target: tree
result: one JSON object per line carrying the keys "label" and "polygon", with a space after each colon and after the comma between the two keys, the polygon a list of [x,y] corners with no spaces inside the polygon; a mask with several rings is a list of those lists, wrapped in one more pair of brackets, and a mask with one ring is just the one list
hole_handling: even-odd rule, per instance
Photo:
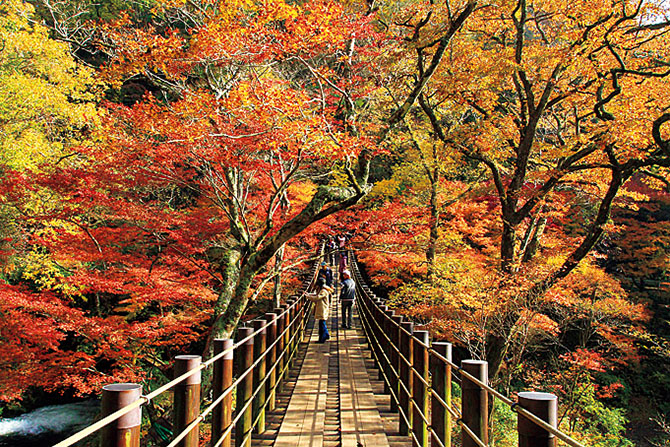
{"label": "tree", "polygon": [[[0,169],[0,300],[2,355],[0,366],[0,402],[21,399],[27,390],[38,387],[50,392],[59,391],[77,395],[92,393],[111,380],[140,380],[145,374],[137,365],[152,365],[157,351],[166,352],[192,342],[198,332],[198,323],[207,317],[197,309],[207,298],[205,291],[195,288],[192,293],[201,297],[185,295],[189,302],[162,301],[162,313],[152,317],[148,312],[155,303],[128,303],[128,295],[141,291],[143,278],[134,290],[127,287],[124,277],[85,277],[84,268],[100,268],[78,244],[67,247],[59,244],[73,240],[77,231],[83,231],[88,241],[105,242],[95,231],[82,226],[82,216],[73,212],[80,197],[58,195],[49,183],[70,180],[62,173],[82,170],[84,148],[94,146],[92,135],[99,124],[97,103],[100,84],[93,72],[73,59],[66,45],[50,38],[47,28],[36,23],[33,7],[21,1],[7,1],[0,4],[0,37],[3,47],[0,57]],[[145,347],[146,340],[152,340],[152,350]],[[113,300],[104,294],[113,290]]]}
{"label": "tree", "polygon": [[[22,171],[27,169],[39,170],[42,163],[67,163],[68,147],[84,139],[89,126],[96,113],[93,102],[95,82],[91,71],[77,64],[70,56],[65,45],[49,38],[47,29],[30,21],[34,9],[20,1],[7,1],[0,5],[0,38],[3,48],[0,58],[0,167],[0,173],[6,174],[7,169]],[[0,240],[14,237],[21,238],[15,209],[3,205],[0,209]],[[34,201],[39,201],[39,197],[33,196]]]}
{"label": "tree", "polygon": [[[162,95],[147,98],[131,107],[110,106],[105,145],[83,151],[95,173],[70,172],[75,181],[50,185],[61,193],[95,199],[87,211],[89,224],[99,229],[123,221],[140,233],[153,252],[176,254],[211,275],[218,294],[213,336],[228,335],[234,329],[247,304],[252,283],[285,243],[319,220],[352,206],[367,194],[369,164],[383,131],[365,116],[373,101],[375,62],[384,37],[373,29],[371,11],[364,5],[317,1],[302,5],[275,1],[264,4],[206,2],[202,7],[189,3],[157,2],[154,25],[143,29],[127,18],[107,25],[105,43],[115,48],[115,57],[106,71],[110,83],[141,75],[160,87]],[[387,128],[401,120],[406,110],[394,111]],[[297,200],[298,191],[312,190],[304,203]],[[446,41],[459,29],[456,25],[444,33]],[[460,24],[469,13],[467,8],[459,17]],[[117,249],[127,250],[128,240]],[[422,88],[418,84],[407,98]]]}
{"label": "tree", "polygon": [[[34,168],[28,174],[7,167],[2,187],[4,201],[27,215],[24,232],[36,252],[49,254],[55,282],[40,274],[27,280],[31,286],[73,301],[92,320],[123,336],[123,354],[113,358],[92,355],[90,359],[113,376],[139,370],[143,363],[158,367],[169,352],[194,341],[208,323],[214,326],[209,337],[229,336],[249,303],[273,277],[268,264],[284,246],[287,259],[295,259],[303,232],[318,222],[359,202],[370,191],[369,167],[385,138],[402,119],[435,70],[425,74],[401,95],[401,104],[385,103],[380,99],[381,52],[403,50],[388,36],[399,29],[376,28],[374,4],[318,0],[302,3],[275,0],[259,2],[155,1],[144,16],[129,14],[98,22],[95,34],[75,33],[57,12],[70,11],[69,5],[50,3],[51,27],[65,26],[57,34],[71,43],[74,54],[96,54],[96,47],[84,47],[91,35],[98,36],[97,46],[109,60],[99,76],[118,91],[133,81],[145,85],[146,96],[105,103],[100,126],[93,130],[92,143],[68,149],[67,161],[46,172]],[[454,9],[454,24],[443,31],[434,61],[439,65],[445,46],[472,12],[472,1]],[[31,202],[10,179],[18,179],[22,186],[49,194],[54,202],[27,212]],[[305,239],[314,244],[314,236],[306,233]]]}
{"label": "tree", "polygon": [[[476,11],[449,47],[450,64],[438,73],[417,98],[423,117],[413,128],[421,127],[442,144],[487,169],[499,219],[497,264],[508,299],[500,301],[499,318],[487,325],[486,354],[492,373],[496,374],[512,341],[513,328],[521,316],[517,310],[528,306],[538,309],[547,307],[542,297],[554,286],[567,277],[588,257],[606,229],[611,209],[626,182],[637,173],[653,167],[665,178],[670,161],[663,126],[670,118],[665,90],[669,41],[665,37],[666,22],[656,23],[662,12],[653,2],[595,2],[565,3],[520,1],[488,5]],[[548,231],[572,244],[554,245],[551,258],[537,256],[542,250],[541,241]],[[423,46],[417,45],[414,61],[419,74],[430,67]],[[588,224],[575,227],[569,213],[578,210]],[[410,24],[417,30],[431,25],[418,19]],[[436,21],[432,11],[424,16]]]}

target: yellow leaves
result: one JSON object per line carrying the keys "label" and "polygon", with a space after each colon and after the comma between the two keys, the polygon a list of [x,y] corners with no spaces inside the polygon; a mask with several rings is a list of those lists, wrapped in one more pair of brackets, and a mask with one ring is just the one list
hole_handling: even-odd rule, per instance
{"label": "yellow leaves", "polygon": [[171,8],[178,8],[182,7],[187,4],[187,0],[155,0],[156,4],[153,9],[154,13],[164,11]]}
{"label": "yellow leaves", "polygon": [[232,0],[223,2],[215,21],[221,24],[234,25],[245,17],[249,19],[253,17],[254,26],[261,27],[266,26],[269,22],[293,19],[298,16],[298,7],[290,4],[283,0]]}
{"label": "yellow leaves", "polygon": [[62,155],[68,138],[74,136],[77,128],[94,123],[96,112],[91,91],[96,86],[92,70],[76,64],[66,45],[49,38],[46,28],[27,19],[32,13],[32,7],[23,2],[10,1],[0,4],[0,39],[4,46],[0,56],[0,120],[3,124],[3,132],[0,138],[0,162],[17,169],[36,168],[39,164],[55,160]]}
{"label": "yellow leaves", "polygon": [[629,188],[622,188],[618,196],[621,201],[622,202],[620,206],[633,210],[639,210],[639,203],[646,202],[650,199],[648,195]]}
{"label": "yellow leaves", "polygon": [[81,288],[68,283],[65,279],[68,273],[66,266],[55,261],[50,254],[42,253],[36,251],[32,251],[21,261],[23,265],[22,274],[22,279],[36,284],[40,290],[47,290],[58,291],[70,297],[79,295]]}
{"label": "yellow leaves", "polygon": [[440,256],[436,265],[436,274],[433,282],[411,284],[400,288],[392,294],[392,299],[404,303],[418,300],[437,305],[441,305],[456,309],[467,308],[474,309],[488,315],[503,304],[498,296],[493,296],[492,292],[498,279],[497,273],[475,257],[461,251],[457,254]]}
{"label": "yellow leaves", "polygon": [[351,182],[343,166],[341,164],[334,167],[331,177],[332,179],[330,183],[331,186],[349,187],[351,186]]}
{"label": "yellow leaves", "polygon": [[28,128],[19,133],[16,133],[13,139],[5,139],[0,142],[0,163],[19,170],[26,169],[37,169],[39,163],[57,158],[62,152],[62,145],[58,143],[51,143],[42,132],[36,129]]}
{"label": "yellow leaves", "polygon": [[389,198],[395,196],[399,187],[401,183],[401,179],[395,176],[394,177],[376,182],[372,190],[369,194],[369,197],[374,198],[382,197]]}
{"label": "yellow leaves", "polygon": [[265,0],[258,3],[257,7],[264,12],[264,20],[259,23],[260,26],[264,26],[271,21],[278,21],[295,19],[300,13],[297,5],[291,5],[283,0]]}
{"label": "yellow leaves", "polygon": [[237,58],[262,59],[275,51],[282,38],[281,28],[277,24],[286,24],[296,19],[301,12],[299,6],[290,4],[283,0],[235,0],[222,2],[219,10],[212,18],[207,20],[200,26],[193,30],[193,39],[190,43],[188,57],[195,60],[206,58],[217,64],[221,64],[224,60]]}
{"label": "yellow leaves", "polygon": [[608,274],[591,259],[587,259],[582,261],[572,273],[549,291],[546,299],[561,305],[578,314],[587,315],[596,321],[602,321],[606,319],[616,319],[636,321],[644,321],[649,317],[645,305],[632,303],[628,298],[627,294],[617,279]]}
{"label": "yellow leaves", "polygon": [[295,183],[290,185],[288,189],[288,194],[292,203],[294,207],[299,207],[306,203],[308,203],[316,192],[316,185],[311,182],[305,181],[306,182]]}

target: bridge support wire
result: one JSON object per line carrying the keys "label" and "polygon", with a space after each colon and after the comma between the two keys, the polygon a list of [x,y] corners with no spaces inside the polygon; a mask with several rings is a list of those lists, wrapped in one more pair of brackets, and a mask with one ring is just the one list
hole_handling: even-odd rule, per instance
{"label": "bridge support wire", "polygon": [[[190,421],[173,439],[167,447],[175,447],[179,445],[190,445],[190,439],[197,438],[198,426],[214,410],[212,447],[226,447],[230,445],[232,430],[243,418],[262,389],[267,394],[256,407],[257,413],[251,422],[251,427],[256,426],[265,410],[273,405],[273,399],[294,359],[312,307],[302,295],[278,310],[278,315],[268,323],[269,315],[264,316],[273,336],[273,325],[277,325],[277,336],[249,366],[246,370],[240,371],[236,380],[232,382],[232,355],[237,350],[244,350],[244,346],[266,328],[238,333],[238,342],[225,340],[225,345],[216,348],[214,356],[205,362],[187,367],[185,373],[178,372],[175,379],[161,386],[145,396],[141,395],[141,386],[136,384],[115,384],[107,387],[136,387],[137,392],[133,396],[133,401],[124,400],[122,405],[111,406],[103,412],[104,417],[99,421],[58,443],[53,447],[69,447],[98,431],[109,432],[108,436],[103,436],[103,447],[120,446],[139,447],[139,425],[128,426],[127,420],[141,420],[141,406],[174,387],[176,394],[180,394],[177,389],[185,386],[190,394],[202,370],[214,365],[216,382],[221,383],[220,389],[214,389],[214,400],[211,405],[199,414],[199,402],[186,403],[188,416],[180,415],[180,420],[175,422],[175,426],[182,426]],[[262,363],[268,363],[264,377],[258,377],[258,385],[247,402],[239,397],[244,393],[239,393],[234,419],[231,412],[232,391],[248,379],[253,379],[254,369]],[[249,444],[251,429],[246,434],[244,428],[236,429],[236,445]],[[309,279],[303,284],[303,295],[315,280],[317,271],[314,265]],[[119,423],[138,432],[138,436],[124,434]],[[179,413],[187,410],[175,409],[175,413]],[[318,256],[324,250],[320,246]],[[216,345],[223,340],[215,340]]]}
{"label": "bridge support wire", "polygon": [[[557,406],[555,396],[549,393],[530,393],[526,400],[516,403],[489,386],[487,377],[474,371],[468,372],[467,360],[462,368],[451,361],[451,344],[435,342],[431,345],[428,340],[416,338],[413,326],[387,308],[364,283],[353,254],[351,258],[351,269],[359,285],[357,289],[364,332],[370,346],[373,357],[391,397],[391,411],[399,411],[401,432],[407,430],[417,446],[427,446],[424,427],[430,432],[432,440],[442,447],[451,446],[451,426],[455,421],[462,429],[464,446],[469,442],[480,447],[486,447],[488,442],[487,424],[468,423],[469,413],[478,414],[479,420],[487,420],[481,416],[488,413],[488,404],[484,405],[481,401],[487,401],[489,394],[508,405],[519,414],[519,446],[550,446],[554,436],[572,447],[585,447],[580,443],[556,428],[557,421],[550,408]],[[451,392],[452,368],[459,372],[463,389],[471,384],[478,397],[470,402],[465,398],[461,400],[465,408],[460,412],[452,407]],[[416,350],[428,352],[430,375],[423,374],[424,366],[414,361]],[[421,388],[425,390],[431,401],[431,422],[426,416],[428,410],[422,407],[423,395],[418,400],[415,390],[421,392]],[[546,439],[538,445],[538,439]],[[403,396],[408,396],[407,403]]]}

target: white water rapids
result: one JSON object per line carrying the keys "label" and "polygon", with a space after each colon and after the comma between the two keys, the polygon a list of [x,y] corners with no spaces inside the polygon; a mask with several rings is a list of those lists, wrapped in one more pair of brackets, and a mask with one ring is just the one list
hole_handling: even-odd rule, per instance
{"label": "white water rapids", "polygon": [[82,402],[59,405],[46,406],[14,418],[0,418],[0,446],[22,447],[27,446],[35,447],[50,446],[89,425],[94,421],[100,408],[99,400],[88,400]]}

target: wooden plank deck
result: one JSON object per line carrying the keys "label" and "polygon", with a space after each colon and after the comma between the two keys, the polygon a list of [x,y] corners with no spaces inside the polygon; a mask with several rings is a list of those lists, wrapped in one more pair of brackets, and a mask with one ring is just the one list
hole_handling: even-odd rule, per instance
{"label": "wooden plank deck", "polygon": [[275,442],[275,447],[304,447],[309,446],[322,447],[324,442],[325,417],[328,379],[328,362],[330,343],[318,344],[318,332],[316,328],[312,333],[303,364],[285,415]]}
{"label": "wooden plank deck", "polygon": [[336,302],[329,322],[331,340],[323,344],[316,343],[319,332],[315,329],[312,333],[303,364],[285,415],[278,431],[274,445],[278,447],[329,447],[333,446],[352,447],[410,447],[411,443],[408,437],[397,437],[397,417],[389,418],[388,408],[380,408],[379,403],[387,407],[388,397],[379,396],[382,387],[370,378],[372,373],[376,378],[376,370],[372,370],[360,323],[355,314],[355,329],[347,330],[339,327],[338,307]]}
{"label": "wooden plank deck", "polygon": [[388,447],[389,443],[383,429],[383,424],[374,396],[365,363],[363,340],[357,336],[357,330],[340,329],[339,351],[340,361],[340,412],[342,447]]}

